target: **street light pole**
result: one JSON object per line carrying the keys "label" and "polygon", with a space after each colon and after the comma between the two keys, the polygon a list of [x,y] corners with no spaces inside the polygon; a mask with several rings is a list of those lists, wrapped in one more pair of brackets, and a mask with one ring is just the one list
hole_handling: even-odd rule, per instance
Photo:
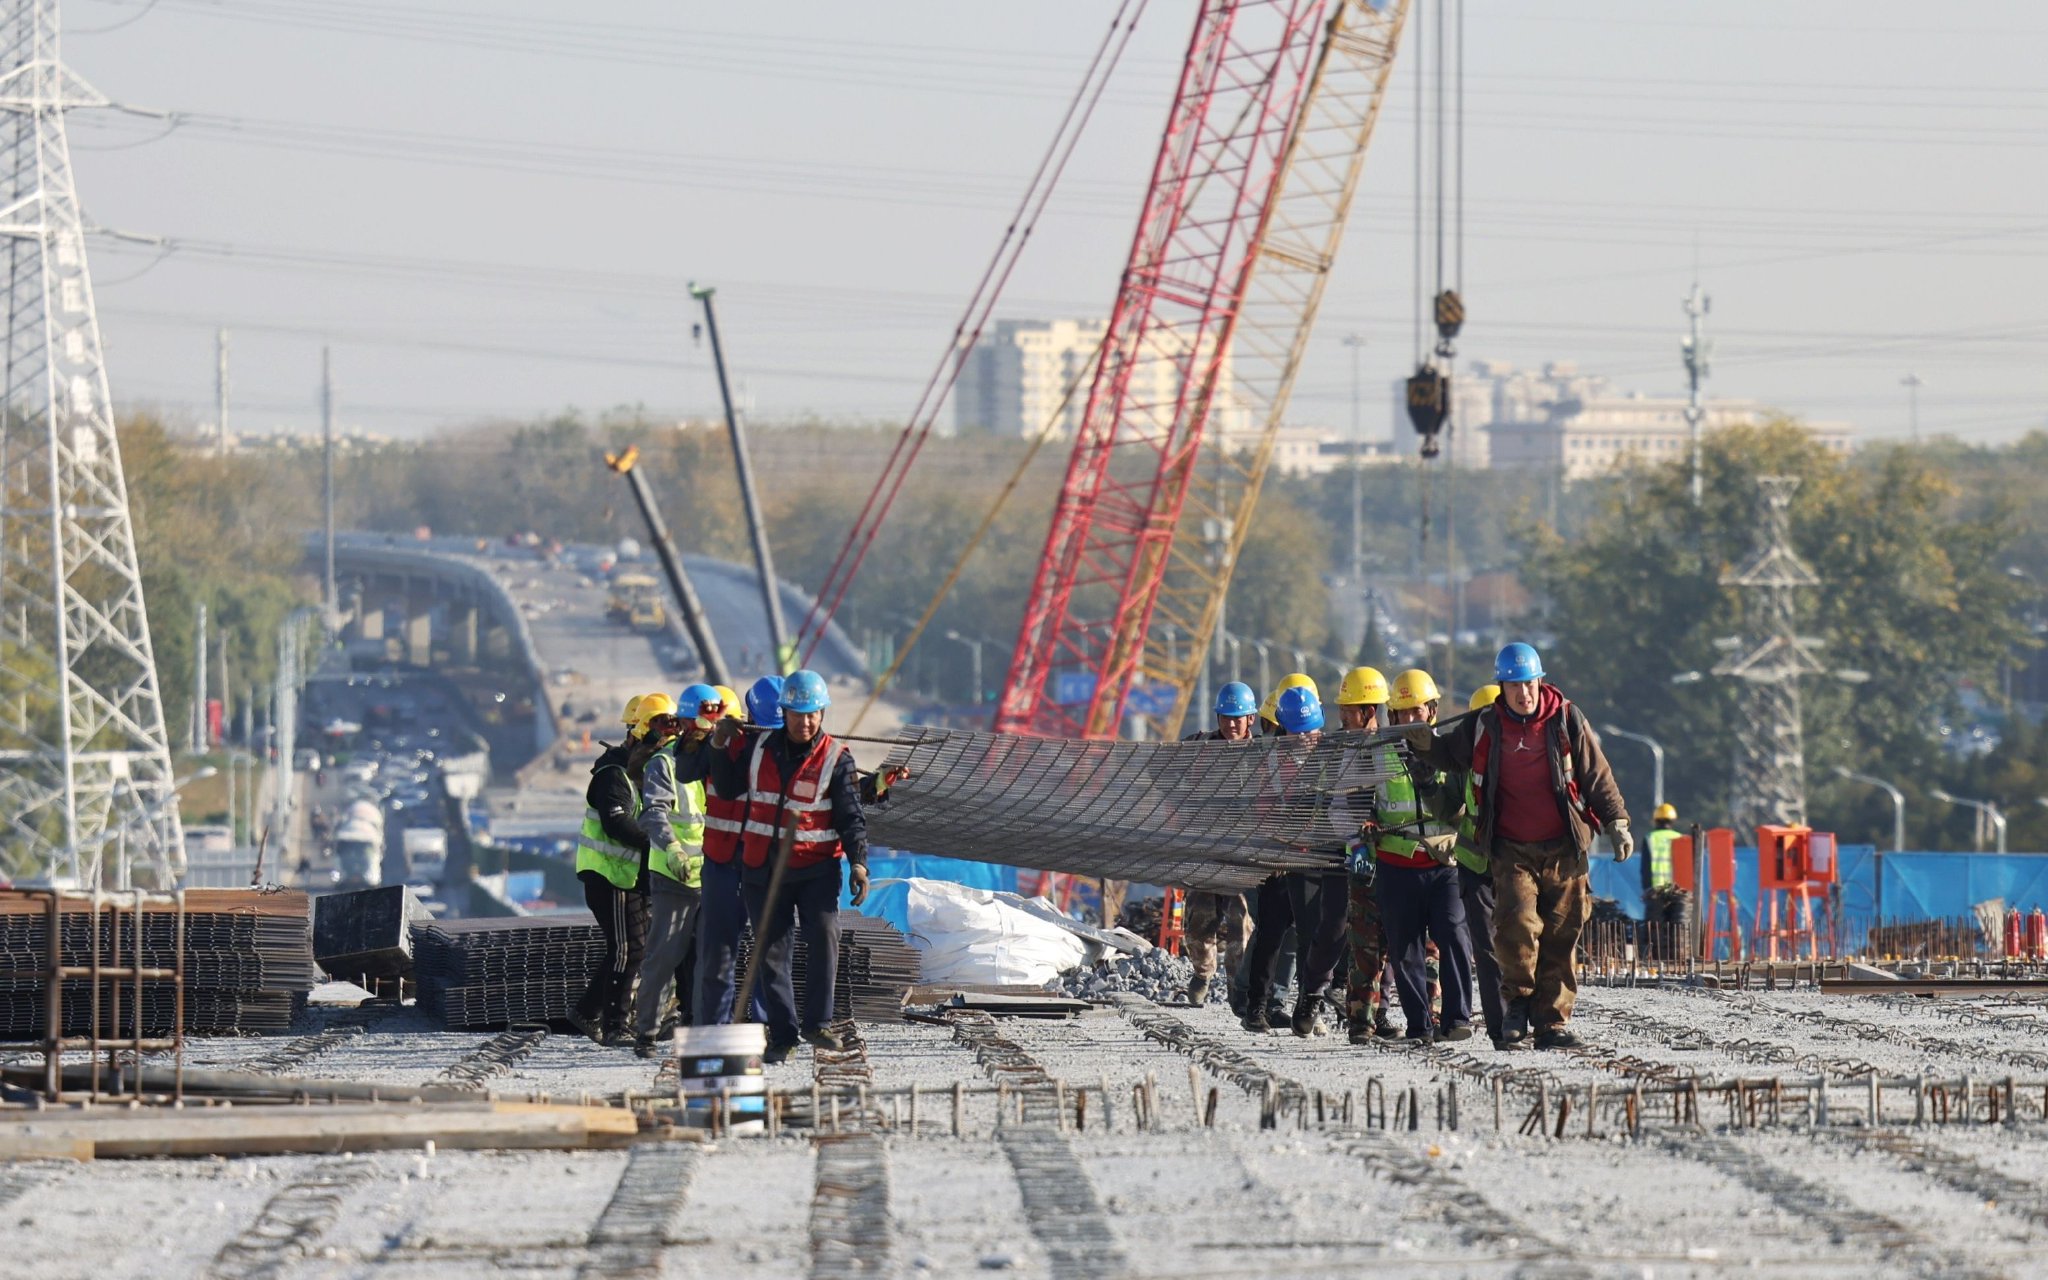
{"label": "street light pole", "polygon": [[1664,789],[1664,750],[1660,743],[1646,735],[1626,731],[1612,724],[1601,725],[1602,732],[1616,737],[1641,743],[1649,749],[1653,759],[1653,808],[1662,806],[1665,802]]}
{"label": "street light pole", "polygon": [[973,689],[973,703],[979,707],[983,702],[983,676],[982,653],[983,641],[965,636],[955,630],[949,629],[944,633],[945,637],[970,648]]}
{"label": "street light pole", "polygon": [[1909,390],[1909,432],[1912,443],[1918,444],[1920,439],[1919,391],[1926,383],[1917,373],[1910,373],[1900,380],[1900,384]]}
{"label": "street light pole", "polygon": [[1973,843],[1977,851],[1982,852],[1982,820],[1989,820],[1995,832],[1996,851],[2001,854],[2007,853],[2007,820],[1994,802],[1955,796],[1942,789],[1936,789],[1931,792],[1932,798],[1944,802],[1976,809],[1981,816]]}
{"label": "street light pole", "polygon": [[1903,851],[1905,824],[1905,803],[1902,791],[1888,782],[1872,776],[1854,772],[1838,764],[1835,769],[1836,774],[1843,779],[1875,787],[1887,793],[1894,808],[1892,850],[1896,852]]}

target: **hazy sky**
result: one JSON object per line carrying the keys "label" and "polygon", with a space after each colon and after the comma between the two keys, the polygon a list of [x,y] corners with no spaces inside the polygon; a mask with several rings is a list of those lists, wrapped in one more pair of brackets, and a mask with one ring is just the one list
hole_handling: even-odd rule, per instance
{"label": "hazy sky", "polygon": [[[412,433],[477,418],[640,403],[661,414],[715,411],[707,354],[691,345],[689,279],[717,284],[729,358],[761,419],[810,414],[899,420],[915,399],[1115,6],[1107,0],[929,0],[545,3],[499,0],[66,0],[66,60],[117,102],[183,113],[177,124],[96,112],[72,116],[75,168],[88,217],[109,228],[169,237],[171,251],[100,241],[92,256],[117,401],[212,420],[214,328],[231,330],[237,427],[311,426],[321,343],[332,343],[344,426]],[[1468,0],[1466,356],[1528,364],[1567,359],[1650,393],[1679,391],[1680,304],[1698,256],[1718,348],[1710,391],[1855,423],[1868,438],[1906,432],[1905,374],[1921,374],[1923,429],[1992,442],[2048,419],[2048,12],[2006,0],[1656,0]],[[1153,0],[1135,43],[1008,294],[1003,315],[1106,314],[1194,11],[1193,0]],[[1391,418],[1387,385],[1410,365],[1410,83],[1401,66],[1295,401],[1295,419],[1343,425],[1351,412],[1348,331],[1365,335],[1366,431],[1378,436]]]}

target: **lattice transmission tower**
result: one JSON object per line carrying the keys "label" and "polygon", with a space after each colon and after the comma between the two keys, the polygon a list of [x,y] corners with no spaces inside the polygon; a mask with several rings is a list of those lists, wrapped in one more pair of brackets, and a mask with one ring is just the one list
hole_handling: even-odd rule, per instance
{"label": "lattice transmission tower", "polygon": [[67,110],[112,105],[60,63],[58,0],[11,0],[0,7],[0,239],[7,269],[4,401],[0,401],[0,825],[0,866],[16,875],[65,874],[101,884],[101,855],[117,845],[167,866],[181,848],[165,724],[65,128]]}
{"label": "lattice transmission tower", "polygon": [[1759,545],[1745,564],[1721,578],[1722,584],[1745,588],[1745,638],[1726,643],[1734,655],[1714,668],[1715,674],[1748,681],[1744,724],[1738,736],[1730,806],[1733,828],[1749,833],[1759,824],[1805,824],[1806,806],[1799,678],[1827,673],[1813,654],[1823,641],[1797,634],[1796,590],[1820,586],[1820,579],[1796,554],[1790,544],[1789,507],[1801,482],[1798,476],[1759,476],[1761,531]]}

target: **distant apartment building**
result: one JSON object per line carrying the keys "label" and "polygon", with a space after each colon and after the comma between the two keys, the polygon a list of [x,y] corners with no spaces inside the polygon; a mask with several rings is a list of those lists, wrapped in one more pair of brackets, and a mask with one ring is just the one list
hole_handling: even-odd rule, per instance
{"label": "distant apartment building", "polygon": [[[1091,362],[1108,326],[1105,320],[1009,320],[995,322],[968,355],[953,394],[956,435],[984,434],[1027,438],[1048,433],[1060,438],[1072,438],[1084,417],[1092,378]],[[1156,344],[1132,372],[1132,401],[1156,408],[1152,416],[1159,427],[1167,425],[1180,394],[1181,349],[1168,351]],[[1210,418],[1210,429],[1235,430],[1248,415],[1232,399],[1230,370],[1226,361],[1218,384],[1219,401]]]}
{"label": "distant apartment building", "polygon": [[[1501,362],[1472,361],[1454,376],[1454,434],[1445,454],[1456,465],[1471,467],[1561,469],[1568,480],[1586,478],[1631,461],[1664,462],[1686,457],[1691,442],[1686,399],[1621,391],[1606,377],[1582,373],[1570,362],[1549,363],[1540,370],[1516,369]],[[1762,423],[1777,412],[1755,401],[1711,398],[1704,401],[1703,429]],[[1846,453],[1852,446],[1853,428],[1844,422],[1811,422],[1804,425],[1824,447]],[[1413,434],[1406,415],[1405,382],[1395,383],[1396,434]]]}

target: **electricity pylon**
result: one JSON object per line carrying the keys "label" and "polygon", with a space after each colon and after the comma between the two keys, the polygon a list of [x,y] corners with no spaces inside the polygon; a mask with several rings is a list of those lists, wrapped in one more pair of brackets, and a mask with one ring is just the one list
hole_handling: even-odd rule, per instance
{"label": "electricity pylon", "polygon": [[57,0],[12,0],[0,7],[0,246],[7,268],[4,400],[0,400],[0,824],[0,864],[17,876],[64,875],[99,884],[102,851],[117,843],[166,869],[182,855],[167,736],[66,135],[65,111],[111,103],[61,65]]}

